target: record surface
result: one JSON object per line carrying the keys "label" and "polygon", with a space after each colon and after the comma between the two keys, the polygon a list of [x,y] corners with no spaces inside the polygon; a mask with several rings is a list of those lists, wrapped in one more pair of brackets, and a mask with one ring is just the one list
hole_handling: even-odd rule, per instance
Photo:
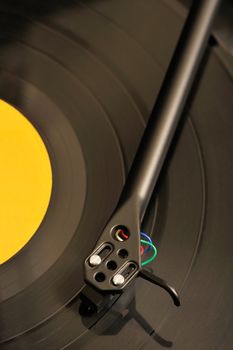
{"label": "record surface", "polygon": [[184,21],[181,7],[174,1],[109,0],[67,1],[32,1],[0,0],[0,98],[22,111],[40,133],[50,156],[53,175],[53,189],[49,207],[41,226],[27,245],[16,255],[0,267],[0,345],[2,349],[120,349],[160,349],[168,347],[175,349],[216,349],[231,350],[233,342],[232,259],[232,189],[233,167],[232,156],[233,146],[232,129],[233,93],[231,77],[220,60],[217,46],[209,48],[194,90],[143,224],[143,229],[152,235],[158,247],[158,257],[151,267],[157,274],[166,279],[181,292],[182,307],[177,311],[164,293],[155,287],[138,280],[131,290],[116,301],[109,312],[97,316],[80,314],[79,293],[83,285],[82,262],[91,250],[116,204]]}

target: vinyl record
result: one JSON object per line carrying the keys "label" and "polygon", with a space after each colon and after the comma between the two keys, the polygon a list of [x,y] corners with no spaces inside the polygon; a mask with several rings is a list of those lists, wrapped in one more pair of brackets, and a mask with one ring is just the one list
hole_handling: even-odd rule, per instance
{"label": "vinyl record", "polygon": [[36,0],[0,0],[0,98],[21,112],[38,132],[48,152],[51,164],[53,182],[50,202],[44,219],[29,242],[10,259],[0,266],[0,345],[2,350],[21,349],[136,349],[160,349],[165,348],[197,350],[216,349],[231,350],[233,341],[232,298],[232,189],[233,167],[232,159],[233,101],[232,79],[221,60],[220,49],[216,43],[208,49],[191,96],[143,223],[143,230],[152,236],[158,248],[158,257],[149,267],[177,288],[181,295],[182,306],[178,311],[163,291],[138,279],[130,290],[118,298],[112,300],[112,307],[97,315],[82,312],[80,293],[84,284],[83,275],[83,261],[88,256],[117,203],[184,21],[183,9],[176,1],[104,0],[50,0],[43,2]]}

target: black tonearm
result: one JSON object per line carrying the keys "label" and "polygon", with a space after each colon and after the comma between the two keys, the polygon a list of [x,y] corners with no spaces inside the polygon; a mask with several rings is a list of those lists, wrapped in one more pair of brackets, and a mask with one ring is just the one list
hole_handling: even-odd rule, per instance
{"label": "black tonearm", "polygon": [[135,277],[139,276],[165,289],[170,294],[176,306],[180,305],[178,293],[163,280],[155,276],[150,272],[142,268],[140,252],[140,226],[153,191],[156,184],[187,99],[206,47],[210,34],[212,25],[220,0],[196,0],[192,5],[161,88],[137,153],[132,166],[117,207],[101,235],[92,253],[85,259],[84,266],[86,283],[99,291],[107,293],[121,292]]}

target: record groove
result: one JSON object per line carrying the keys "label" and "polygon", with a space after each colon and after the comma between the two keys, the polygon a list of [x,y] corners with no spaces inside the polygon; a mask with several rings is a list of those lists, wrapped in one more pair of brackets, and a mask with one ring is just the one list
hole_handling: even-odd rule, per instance
{"label": "record groove", "polygon": [[[132,2],[127,0],[67,1],[49,1],[45,3],[23,0],[23,6],[16,1],[3,0],[0,4],[1,17],[4,23],[0,38],[0,97],[19,108],[37,127],[51,155],[55,181],[54,197],[40,232],[10,263],[0,267],[0,343],[3,350],[31,348],[36,349],[96,349],[110,346],[114,350],[120,347],[131,349],[159,349],[171,346],[175,349],[196,350],[219,347],[222,340],[221,333],[225,336],[224,350],[230,350],[231,336],[226,334],[227,324],[232,325],[227,309],[232,303],[226,283],[232,270],[229,247],[231,239],[227,230],[230,226],[232,202],[226,189],[231,183],[232,165],[229,160],[233,147],[230,131],[233,125],[230,116],[232,109],[232,82],[219,62],[214,48],[212,49],[190,109],[188,119],[180,129],[143,224],[145,230],[152,233],[159,249],[158,259],[150,266],[154,271],[174,284],[182,293],[182,310],[174,310],[165,294],[139,280],[130,293],[117,300],[106,314],[88,317],[81,315],[78,294],[83,282],[82,261],[89,253],[116,204],[168,63],[183,21],[168,1],[134,0],[134,7],[132,12]],[[50,230],[46,220],[62,220],[53,207],[63,205],[63,227],[58,223]],[[210,335],[211,327],[217,327],[217,321],[207,315],[214,312],[219,319],[226,317],[218,325],[219,334]],[[217,230],[221,233],[218,256],[219,267],[215,259],[216,247],[213,241]],[[50,234],[50,244],[42,246],[39,242],[41,235],[46,243]],[[206,298],[208,287],[212,290],[212,300]],[[29,263],[35,254],[38,262]],[[217,280],[222,281],[222,287],[218,285]],[[222,265],[227,268],[222,274]]]}

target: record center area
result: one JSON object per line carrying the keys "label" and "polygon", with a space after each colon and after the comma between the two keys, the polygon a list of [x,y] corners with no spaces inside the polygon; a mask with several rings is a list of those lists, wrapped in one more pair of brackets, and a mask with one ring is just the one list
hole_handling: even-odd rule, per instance
{"label": "record center area", "polygon": [[26,117],[13,107],[0,99],[0,195],[0,264],[4,263],[11,258],[23,248],[36,232],[40,225],[47,211],[49,205],[52,189],[52,171],[49,156],[43,141],[38,132]]}

